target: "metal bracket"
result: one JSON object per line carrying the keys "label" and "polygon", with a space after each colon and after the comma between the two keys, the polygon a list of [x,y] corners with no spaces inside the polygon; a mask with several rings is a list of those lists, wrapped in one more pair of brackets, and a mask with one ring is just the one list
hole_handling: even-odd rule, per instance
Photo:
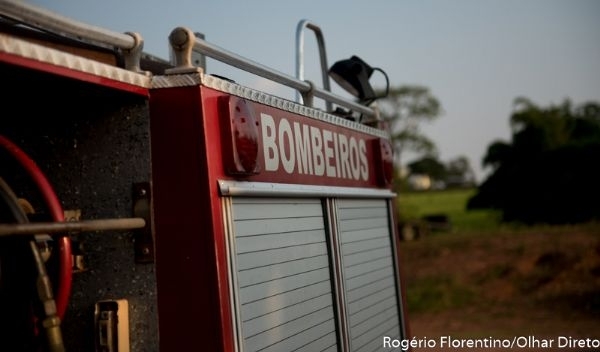
{"label": "metal bracket", "polygon": [[304,81],[310,85],[310,89],[308,91],[301,93],[304,105],[309,107],[313,107],[314,96],[315,86],[313,82],[308,80]]}
{"label": "metal bracket", "polygon": [[144,74],[149,75],[149,72],[143,71],[141,68],[141,59],[143,52],[143,44],[144,44],[142,36],[138,33],[134,32],[127,32],[125,33],[133,38],[134,44],[130,49],[121,49],[124,55],[125,65],[125,69],[135,72]]}
{"label": "metal bracket", "polygon": [[152,232],[151,210],[150,206],[151,202],[151,188],[149,182],[142,182],[133,185],[133,212],[135,217],[139,217],[145,219],[146,225],[142,228],[134,230],[134,239],[135,259],[136,263],[154,263],[154,244]]}
{"label": "metal bracket", "polygon": [[178,27],[173,30],[169,36],[170,50],[172,56],[171,60],[175,67],[170,69],[165,70],[165,74],[185,74],[190,73],[203,72],[203,69],[193,65],[192,58],[192,54],[196,38],[196,34],[186,27]]}

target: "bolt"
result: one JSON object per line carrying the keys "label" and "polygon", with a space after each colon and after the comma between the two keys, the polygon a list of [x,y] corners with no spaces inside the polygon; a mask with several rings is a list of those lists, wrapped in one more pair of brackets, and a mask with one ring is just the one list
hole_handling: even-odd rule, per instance
{"label": "bolt", "polygon": [[179,28],[174,29],[169,36],[169,39],[172,46],[180,50],[189,42],[194,39],[193,33],[187,29],[182,27],[177,27]]}

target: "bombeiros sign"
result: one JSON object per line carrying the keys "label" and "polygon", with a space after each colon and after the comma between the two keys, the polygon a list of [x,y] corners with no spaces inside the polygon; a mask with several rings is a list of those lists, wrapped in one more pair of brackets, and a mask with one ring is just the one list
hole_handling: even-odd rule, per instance
{"label": "bombeiros sign", "polygon": [[263,151],[265,170],[275,172],[282,169],[289,174],[310,175],[367,181],[369,180],[369,168],[367,156],[367,145],[364,138],[337,133],[331,130],[297,122],[290,122],[287,118],[282,118],[277,121],[270,114],[261,113],[260,118]]}
{"label": "bombeiros sign", "polygon": [[243,176],[252,181],[276,182],[320,185],[355,187],[389,186],[392,166],[392,152],[389,140],[337,123],[332,123],[317,119],[311,119],[286,111],[233,96],[223,96],[222,106],[229,114],[223,137],[226,173],[236,176]]}

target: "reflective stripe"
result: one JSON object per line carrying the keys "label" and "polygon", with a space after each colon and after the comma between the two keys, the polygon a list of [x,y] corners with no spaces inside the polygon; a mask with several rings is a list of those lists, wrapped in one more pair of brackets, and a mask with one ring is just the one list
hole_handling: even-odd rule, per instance
{"label": "reflective stripe", "polygon": [[356,188],[346,187],[319,186],[275,183],[231,181],[219,180],[219,187],[222,196],[275,197],[301,197],[330,198],[334,197],[341,198],[394,198],[396,194],[386,189]]}

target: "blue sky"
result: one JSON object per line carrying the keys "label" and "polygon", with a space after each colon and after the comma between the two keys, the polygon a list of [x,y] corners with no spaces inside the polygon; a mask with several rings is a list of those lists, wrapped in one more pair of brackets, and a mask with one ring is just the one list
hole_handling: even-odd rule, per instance
{"label": "blue sky", "polygon": [[[462,155],[468,157],[480,181],[488,170],[481,169],[481,160],[489,144],[496,139],[510,139],[509,120],[513,99],[524,95],[543,107],[570,98],[575,104],[592,100],[600,102],[600,0],[401,0],[339,1],[315,0],[293,1],[269,0],[183,1],[83,0],[35,0],[29,2],[78,20],[119,32],[134,31],[143,35],[145,51],[168,59],[168,35],[176,26],[185,26],[205,34],[207,40],[225,49],[293,76],[295,72],[295,30],[299,20],[307,19],[319,26],[324,34],[329,65],[336,61],[356,54],[370,64],[386,71],[392,85],[418,84],[428,87],[441,102],[445,113],[440,118],[423,126],[423,131],[438,144],[441,161],[447,161]],[[243,84],[280,92],[278,87],[270,87],[262,80],[209,60],[207,72],[228,76]],[[306,79],[321,83],[317,50],[313,34],[307,30],[305,34]],[[383,79],[375,73],[372,79],[373,85],[382,87]],[[292,93],[285,92],[291,100],[295,97]],[[345,95],[343,91],[334,88],[334,92]],[[407,155],[407,161],[415,155]]]}

